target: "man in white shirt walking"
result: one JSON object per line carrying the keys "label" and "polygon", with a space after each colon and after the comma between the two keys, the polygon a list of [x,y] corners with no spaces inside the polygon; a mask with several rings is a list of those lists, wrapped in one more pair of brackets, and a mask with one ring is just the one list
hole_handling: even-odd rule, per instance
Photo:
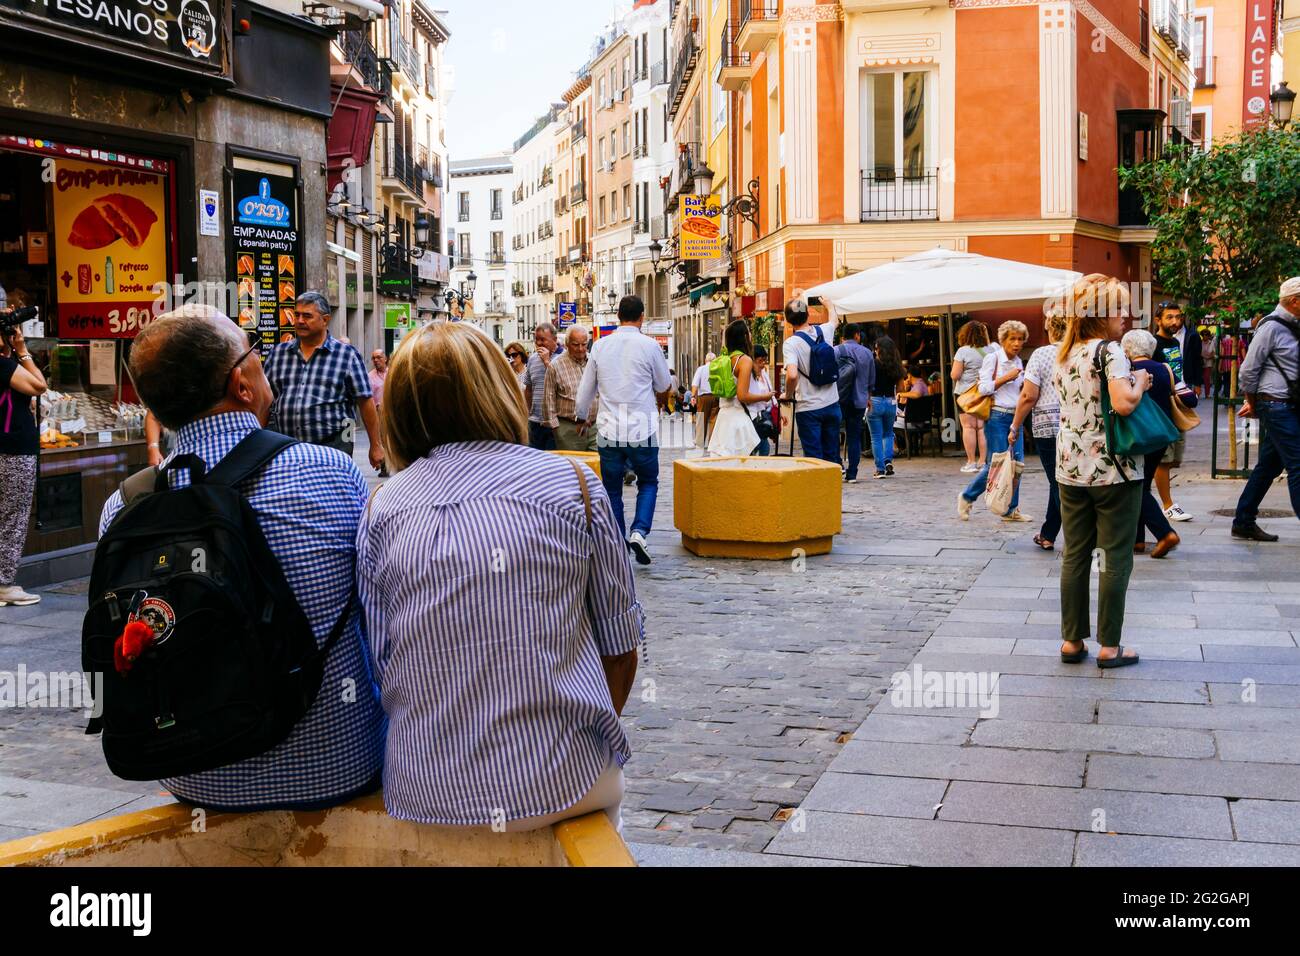
{"label": "man in white shirt walking", "polygon": [[[592,408],[592,400],[599,397],[597,424],[602,478],[616,520],[639,564],[651,564],[647,538],[651,530],[657,495],[659,467],[658,409],[666,400],[671,383],[667,362],[658,343],[641,332],[645,308],[639,296],[625,296],[618,308],[620,326],[614,334],[602,337],[592,349],[574,402],[578,408]],[[636,474],[637,488],[635,511],[630,535],[625,524],[623,496],[623,475],[629,468]]]}

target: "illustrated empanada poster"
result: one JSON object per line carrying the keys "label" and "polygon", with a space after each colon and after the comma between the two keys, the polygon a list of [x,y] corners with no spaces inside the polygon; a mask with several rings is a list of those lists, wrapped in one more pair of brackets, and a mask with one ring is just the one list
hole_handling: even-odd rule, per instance
{"label": "illustrated empanada poster", "polygon": [[167,281],[166,177],[154,172],[58,158],[53,178],[54,238],[59,334],[70,338],[131,338],[151,319],[155,284]]}

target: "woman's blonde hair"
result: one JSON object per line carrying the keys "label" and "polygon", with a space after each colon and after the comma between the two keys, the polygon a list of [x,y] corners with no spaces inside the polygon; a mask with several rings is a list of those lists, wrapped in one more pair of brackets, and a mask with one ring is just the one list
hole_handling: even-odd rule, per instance
{"label": "woman's blonde hair", "polygon": [[1058,313],[1054,313],[1045,317],[1044,326],[1045,332],[1048,338],[1049,344],[1056,344],[1061,341],[1065,334],[1067,325],[1067,321],[1065,315]]}
{"label": "woman's blonde hair", "polygon": [[382,409],[385,449],[399,471],[440,445],[473,441],[496,441],[514,444],[528,444],[527,411],[515,374],[502,352],[482,331],[463,323],[434,322],[405,337],[389,364]]}
{"label": "woman's blonde hair", "polygon": [[1019,335],[1028,340],[1028,329],[1025,324],[1017,320],[1007,320],[1000,324],[997,331],[997,336],[999,344],[1004,343],[1006,339],[1012,335]]}
{"label": "woman's blonde hair", "polygon": [[990,340],[987,326],[982,321],[974,320],[962,325],[957,334],[958,346],[965,347],[983,348],[988,345]]}
{"label": "woman's blonde hair", "polygon": [[1056,303],[1048,315],[1062,314],[1066,321],[1066,331],[1061,340],[1057,358],[1058,364],[1064,362],[1075,347],[1091,339],[1105,339],[1109,335],[1109,319],[1120,312],[1127,313],[1130,301],[1129,290],[1120,280],[1100,273],[1086,275],[1076,282],[1061,302]]}

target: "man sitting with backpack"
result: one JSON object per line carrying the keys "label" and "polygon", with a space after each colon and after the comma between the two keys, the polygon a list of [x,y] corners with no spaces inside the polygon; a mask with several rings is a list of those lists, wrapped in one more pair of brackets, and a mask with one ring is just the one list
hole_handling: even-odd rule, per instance
{"label": "man sitting with backpack", "polygon": [[787,393],[795,388],[795,419],[804,456],[841,464],[839,454],[839,438],[842,420],[839,403],[838,366],[835,351],[832,346],[833,326],[831,322],[808,328],[808,304],[799,298],[788,303],[785,309],[785,319],[793,331],[785,341]]}
{"label": "man sitting with backpack", "polygon": [[127,481],[104,506],[83,636],[83,667],[103,675],[98,721],[109,768],[124,779],[156,779],[181,800],[220,810],[309,809],[336,805],[378,788],[383,758],[384,720],[370,673],[356,594],[356,534],[368,496],[365,482],[353,461],[338,450],[299,442],[263,430],[273,398],[254,339],[214,308],[188,305],[149,324],[133,341],[129,370],[143,402],[176,437],[172,457]]}

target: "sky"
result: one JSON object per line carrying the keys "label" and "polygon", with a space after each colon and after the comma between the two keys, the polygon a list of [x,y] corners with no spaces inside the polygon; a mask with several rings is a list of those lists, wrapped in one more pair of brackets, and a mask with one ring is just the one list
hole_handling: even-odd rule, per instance
{"label": "sky", "polygon": [[631,8],[628,0],[428,0],[434,9],[447,12],[443,18],[452,34],[445,53],[453,87],[447,122],[447,143],[453,160],[470,159],[511,150],[513,145],[563,92],[587,59],[596,36],[616,11]]}

